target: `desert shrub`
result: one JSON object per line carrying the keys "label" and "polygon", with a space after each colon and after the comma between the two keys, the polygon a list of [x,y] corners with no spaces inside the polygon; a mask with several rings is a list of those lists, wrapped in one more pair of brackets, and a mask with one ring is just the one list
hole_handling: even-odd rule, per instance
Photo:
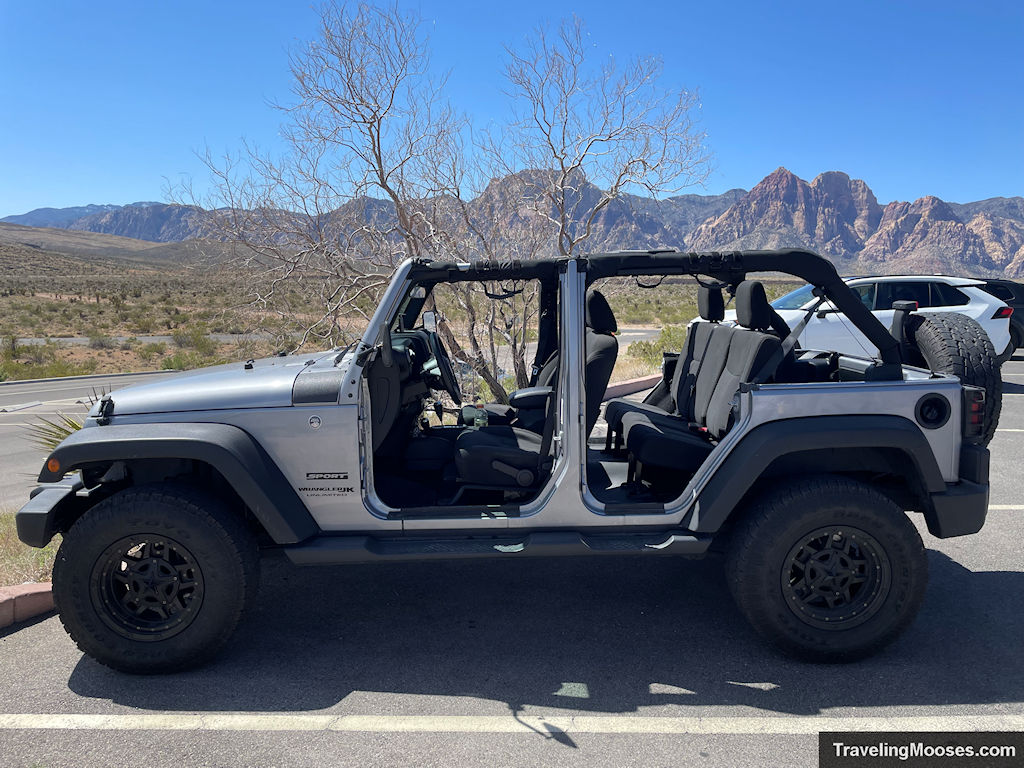
{"label": "desert shrub", "polygon": [[187,370],[215,365],[229,361],[225,358],[201,353],[197,350],[180,350],[171,356],[164,358],[160,367],[165,370]]}
{"label": "desert shrub", "polygon": [[640,341],[632,343],[628,348],[627,355],[639,358],[649,365],[660,365],[663,352],[677,353],[681,350],[686,337],[687,326],[674,325],[663,328],[656,339],[652,341]]}
{"label": "desert shrub", "polygon": [[76,364],[65,359],[58,358],[41,363],[34,363],[16,360],[12,361],[5,359],[0,362],[0,380],[17,380],[51,378],[92,374],[96,369],[97,365],[96,361],[90,361],[80,364]]}
{"label": "desert shrub", "polygon": [[106,335],[89,335],[89,348],[96,350],[105,350],[114,349],[117,345],[116,340]]}
{"label": "desert shrub", "polygon": [[138,351],[140,358],[145,362],[151,361],[154,357],[163,356],[166,352],[166,345],[162,343],[148,343],[142,345]]}
{"label": "desert shrub", "polygon": [[217,350],[217,344],[207,336],[205,325],[176,329],[172,334],[172,338],[176,346],[183,349],[191,349],[202,355],[210,356]]}

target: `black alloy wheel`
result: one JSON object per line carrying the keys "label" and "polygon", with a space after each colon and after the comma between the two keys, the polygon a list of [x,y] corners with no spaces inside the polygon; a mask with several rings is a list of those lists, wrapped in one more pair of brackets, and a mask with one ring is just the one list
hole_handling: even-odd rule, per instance
{"label": "black alloy wheel", "polygon": [[124,538],[107,548],[97,561],[91,579],[91,596],[98,615],[107,626],[129,639],[147,641],[165,640],[186,629],[196,617],[203,603],[204,585],[202,571],[192,552],[179,542],[167,537],[134,537]]}
{"label": "black alloy wheel", "polygon": [[891,565],[885,552],[875,539],[862,531],[847,527],[825,527],[809,533],[793,546],[786,558],[781,575],[781,586],[790,608],[799,618],[811,626],[831,630],[847,629],[870,619],[883,604],[891,585]]}

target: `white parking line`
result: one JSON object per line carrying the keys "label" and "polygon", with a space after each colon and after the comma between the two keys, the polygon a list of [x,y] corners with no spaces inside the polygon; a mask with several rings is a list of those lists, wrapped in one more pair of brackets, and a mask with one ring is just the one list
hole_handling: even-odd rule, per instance
{"label": "white parking line", "polygon": [[1007,731],[1024,730],[1024,715],[913,716],[909,717],[830,717],[808,716],[771,717],[667,717],[566,715],[540,716],[421,716],[229,714],[181,714],[109,715],[87,714],[0,714],[0,730],[85,730],[290,731],[481,733],[499,733],[686,734],[816,734],[821,731]]}
{"label": "white parking line", "polygon": [[1012,505],[1005,505],[989,504],[988,509],[991,510],[1024,510],[1024,504]]}

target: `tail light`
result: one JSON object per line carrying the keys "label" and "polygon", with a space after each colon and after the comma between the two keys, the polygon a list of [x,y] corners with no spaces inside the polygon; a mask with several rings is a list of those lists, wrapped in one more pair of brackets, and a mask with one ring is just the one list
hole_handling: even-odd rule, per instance
{"label": "tail light", "polygon": [[984,433],[985,403],[985,390],[978,387],[964,385],[962,390],[963,394],[963,424],[962,433],[964,441],[975,442],[980,440]]}
{"label": "tail light", "polygon": [[1014,311],[1013,307],[1007,306],[998,307],[991,319],[1008,319],[1013,315]]}

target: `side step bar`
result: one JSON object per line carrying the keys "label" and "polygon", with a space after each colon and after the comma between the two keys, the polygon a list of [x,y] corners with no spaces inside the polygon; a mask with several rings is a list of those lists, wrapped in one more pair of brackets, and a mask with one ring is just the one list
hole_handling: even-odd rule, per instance
{"label": "side step bar", "polygon": [[397,561],[444,560],[493,557],[578,556],[636,554],[699,556],[705,553],[711,542],[711,536],[681,531],[670,531],[653,534],[613,535],[594,534],[588,535],[571,532],[542,532],[513,536],[482,537],[451,539],[389,539],[364,536],[322,536],[302,545],[284,547],[283,551],[294,564],[301,565],[315,565]]}

